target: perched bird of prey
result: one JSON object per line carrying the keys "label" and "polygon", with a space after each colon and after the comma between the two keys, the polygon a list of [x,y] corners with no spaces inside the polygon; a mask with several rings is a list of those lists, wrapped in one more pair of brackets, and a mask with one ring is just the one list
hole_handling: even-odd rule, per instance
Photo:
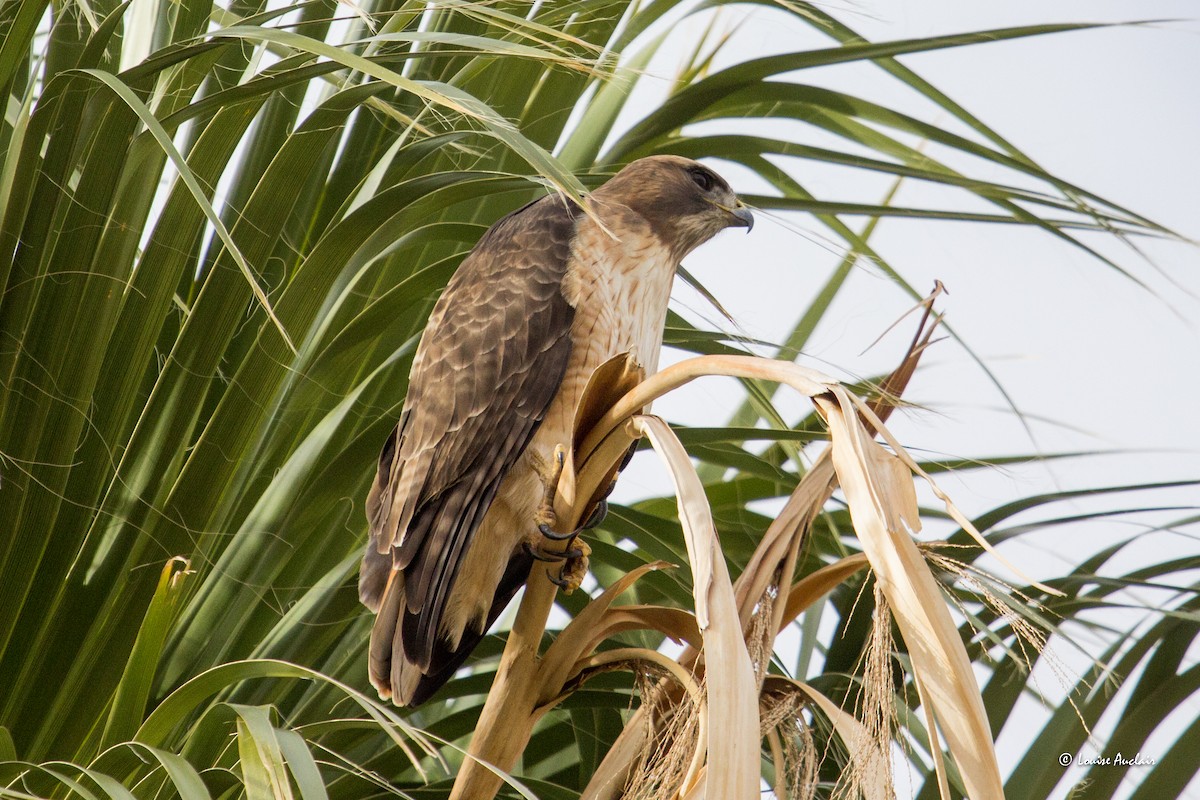
{"label": "perched bird of prey", "polygon": [[408,392],[398,424],[384,446],[366,505],[370,531],[359,579],[360,599],[378,615],[371,634],[368,674],[382,697],[400,705],[419,705],[450,678],[526,580],[546,536],[536,523],[556,446],[570,444],[575,410],[591,373],[610,358],[630,351],[647,374],[656,369],[673,277],[682,257],[726,227],[751,227],[754,219],[722,178],[696,161],[674,156],[652,156],[631,163],[586,199],[589,213],[558,196],[546,196],[506,216],[489,229],[459,267],[432,312],[413,361]]}

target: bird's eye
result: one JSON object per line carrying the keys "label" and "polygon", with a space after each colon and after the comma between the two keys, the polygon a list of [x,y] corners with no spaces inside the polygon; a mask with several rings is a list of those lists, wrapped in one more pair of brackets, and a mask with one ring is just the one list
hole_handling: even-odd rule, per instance
{"label": "bird's eye", "polygon": [[713,186],[713,178],[711,174],[702,170],[692,170],[691,175],[693,180],[699,188],[706,192],[711,190]]}

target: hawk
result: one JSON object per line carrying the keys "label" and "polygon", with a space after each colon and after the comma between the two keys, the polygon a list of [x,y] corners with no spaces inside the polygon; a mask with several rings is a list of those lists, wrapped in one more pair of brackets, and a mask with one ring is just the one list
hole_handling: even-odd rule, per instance
{"label": "hawk", "polygon": [[676,156],[652,156],[631,163],[587,198],[587,211],[553,194],[535,201],[494,223],[462,262],[435,306],[419,343],[400,420],[383,448],[366,504],[370,533],[358,580],[361,601],[377,615],[370,637],[369,676],[381,697],[402,706],[422,703],[452,676],[527,579],[548,530],[537,523],[556,446],[570,444],[576,406],[592,371],[611,358],[629,351],[648,375],[656,369],[673,277],[682,258],[726,227],[753,227],[753,217],[722,178],[700,163]]}

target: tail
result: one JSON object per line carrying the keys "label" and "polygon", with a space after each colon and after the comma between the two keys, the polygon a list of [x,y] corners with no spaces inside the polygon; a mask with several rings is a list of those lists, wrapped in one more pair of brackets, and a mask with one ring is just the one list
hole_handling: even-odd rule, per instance
{"label": "tail", "polygon": [[[505,572],[498,585],[483,630],[466,629],[456,646],[452,647],[446,639],[439,637],[434,646],[432,656],[427,664],[418,663],[416,659],[417,648],[413,645],[421,618],[420,610],[414,614],[406,610],[404,569],[392,568],[375,610],[378,615],[370,636],[368,667],[370,680],[382,699],[389,699],[397,706],[415,706],[424,702],[446,683],[462,665],[528,577],[534,560],[523,548],[510,556]],[[367,573],[367,559],[364,559],[364,578]]]}

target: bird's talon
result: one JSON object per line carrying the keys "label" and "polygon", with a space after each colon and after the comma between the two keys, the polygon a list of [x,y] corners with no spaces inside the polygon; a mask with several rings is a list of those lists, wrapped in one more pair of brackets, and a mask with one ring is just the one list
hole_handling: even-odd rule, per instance
{"label": "bird's talon", "polygon": [[538,529],[545,538],[554,541],[561,541],[570,540],[578,536],[581,531],[594,529],[603,523],[608,513],[608,502],[602,499],[593,509],[585,522],[573,532],[561,533],[554,530],[552,522],[542,522],[537,525]]}
{"label": "bird's talon", "polygon": [[562,541],[569,540],[578,535],[579,530],[567,533],[561,533],[554,531],[549,523],[542,523],[538,525],[538,529],[544,537],[552,541]]}
{"label": "bird's talon", "polygon": [[591,550],[587,543],[580,540],[578,548],[574,548],[567,552],[568,557],[564,562],[557,578],[550,576],[550,580],[563,589],[565,593],[569,594],[579,587],[586,576],[589,565],[589,557]]}
{"label": "bird's talon", "polygon": [[586,521],[580,528],[584,530],[591,530],[601,525],[607,516],[608,512],[608,505],[607,501],[602,499],[593,510]]}
{"label": "bird's talon", "polygon": [[562,550],[547,550],[534,545],[527,541],[522,542],[522,547],[526,553],[536,560],[549,563],[559,563],[586,557],[590,552],[590,548],[585,543],[580,542],[578,547],[569,547],[573,542],[574,537],[570,537],[567,548]]}
{"label": "bird's talon", "polygon": [[565,559],[565,555],[557,553],[549,553],[531,545],[529,542],[525,541],[521,543],[523,548],[534,560],[550,563],[560,562]]}

